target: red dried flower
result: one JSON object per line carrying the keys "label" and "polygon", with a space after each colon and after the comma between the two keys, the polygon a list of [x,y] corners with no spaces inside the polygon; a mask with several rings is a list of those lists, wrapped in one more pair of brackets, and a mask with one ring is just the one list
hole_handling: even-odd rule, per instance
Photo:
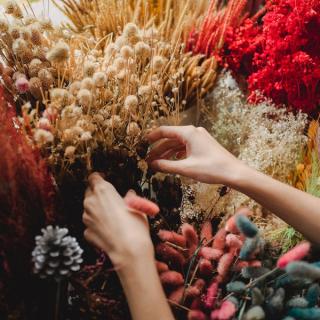
{"label": "red dried flower", "polygon": [[249,19],[239,28],[229,28],[226,38],[226,49],[224,53],[226,63],[234,72],[239,73],[247,77],[250,99],[253,103],[260,99],[256,92],[262,93],[265,97],[270,98],[278,105],[284,104],[291,108],[309,113],[316,109],[320,103],[320,4],[318,0],[297,1],[293,0],[268,0],[266,7],[267,12],[263,19],[263,25],[258,25],[254,19]]}

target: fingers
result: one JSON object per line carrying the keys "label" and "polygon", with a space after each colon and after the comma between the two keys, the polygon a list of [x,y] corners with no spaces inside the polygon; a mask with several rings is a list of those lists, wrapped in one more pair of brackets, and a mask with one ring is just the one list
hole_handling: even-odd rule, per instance
{"label": "fingers", "polygon": [[160,142],[152,148],[148,154],[147,159],[147,161],[152,161],[157,158],[160,158],[162,154],[163,154],[169,150],[175,148],[185,148],[183,144],[178,140],[172,139],[166,139]]}
{"label": "fingers", "polygon": [[154,217],[160,210],[158,206],[154,203],[153,202],[146,199],[138,196],[133,192],[129,191],[124,198],[125,203],[128,207],[142,212],[149,216]]}
{"label": "fingers", "polygon": [[152,161],[154,162],[149,163],[153,170],[158,171],[165,172],[163,173],[179,174],[184,175],[185,168],[187,165],[187,159],[176,161],[169,160],[165,159],[161,159],[157,160]]}
{"label": "fingers", "polygon": [[93,189],[94,189],[94,186],[105,181],[102,177],[98,172],[93,172],[95,173],[90,174],[88,178],[88,183],[90,188]]}
{"label": "fingers", "polygon": [[167,138],[176,140],[180,141],[180,143],[184,144],[189,134],[192,129],[196,129],[192,126],[185,126],[181,127],[175,126],[162,126],[149,133],[146,138],[150,142],[148,143],[153,143],[161,139]]}

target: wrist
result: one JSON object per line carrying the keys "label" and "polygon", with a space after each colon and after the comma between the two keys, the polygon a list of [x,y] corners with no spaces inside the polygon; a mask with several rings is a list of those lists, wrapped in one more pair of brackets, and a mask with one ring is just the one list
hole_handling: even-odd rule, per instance
{"label": "wrist", "polygon": [[150,238],[145,240],[137,242],[137,241],[133,242],[129,244],[123,245],[119,249],[109,252],[109,256],[115,268],[121,273],[126,273],[135,264],[154,260],[154,248]]}
{"label": "wrist", "polygon": [[233,170],[230,170],[230,174],[227,178],[225,184],[230,187],[236,190],[240,191],[244,188],[246,183],[251,179],[252,179],[253,174],[255,171],[241,161],[237,159],[237,160],[233,165]]}

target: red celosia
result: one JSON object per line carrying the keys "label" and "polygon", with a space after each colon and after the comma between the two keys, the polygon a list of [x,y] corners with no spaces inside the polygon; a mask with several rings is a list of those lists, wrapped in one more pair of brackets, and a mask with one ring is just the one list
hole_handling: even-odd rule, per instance
{"label": "red celosia", "polygon": [[289,251],[283,255],[278,259],[277,266],[278,267],[282,269],[283,269],[291,262],[303,259],[309,252],[310,250],[310,243],[308,242],[304,242],[300,244],[299,244]]}
{"label": "red celosia", "polygon": [[320,102],[320,2],[316,0],[297,1],[293,0],[268,0],[266,6],[267,12],[263,19],[263,25],[258,25],[255,20],[247,20],[241,27],[234,29],[229,29],[226,39],[226,45],[225,56],[227,65],[234,71],[247,77],[250,94],[250,100],[254,102],[260,97],[256,95],[257,90],[266,97],[270,98],[278,105],[284,104],[291,108],[310,113],[318,107]]}
{"label": "red celosia", "polygon": [[[19,123],[15,115],[14,107],[4,101],[2,88],[0,86],[0,147],[1,151],[0,164],[0,223],[1,227],[0,240],[0,268],[6,272],[1,274],[6,276],[10,273],[12,280],[17,282],[11,287],[15,287],[15,296],[26,293],[29,297],[33,295],[34,286],[30,284],[31,278],[31,271],[30,256],[34,243],[34,238],[45,224],[53,222],[54,184],[45,162],[41,158],[38,150],[33,147],[19,128]],[[5,282],[9,279],[5,278],[0,280]],[[10,290],[11,284],[7,284]]]}

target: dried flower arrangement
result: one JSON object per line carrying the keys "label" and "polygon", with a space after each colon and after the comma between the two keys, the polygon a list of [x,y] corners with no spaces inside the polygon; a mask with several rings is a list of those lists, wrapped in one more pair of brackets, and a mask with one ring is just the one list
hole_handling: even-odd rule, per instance
{"label": "dried flower arrangement", "polygon": [[207,221],[201,226],[199,235],[192,225],[186,223],[181,226],[180,233],[164,230],[159,231],[158,236],[161,241],[156,248],[158,259],[157,265],[161,280],[177,318],[185,318],[192,320],[218,319],[216,320],[241,319],[251,320],[258,319],[283,319],[287,316],[298,319],[317,319],[320,314],[318,303],[320,289],[317,281],[320,276],[319,262],[311,263],[301,261],[310,253],[310,244],[306,242],[300,244],[279,258],[277,262],[270,258],[270,249],[263,241],[256,226],[246,217],[253,213],[243,207],[220,229],[213,235],[211,221]]}
{"label": "dried flower arrangement", "polygon": [[273,100],[277,104],[284,104],[289,108],[310,113],[317,110],[320,101],[319,84],[320,77],[319,64],[319,35],[317,31],[319,27],[320,7],[318,1],[312,0],[300,2],[289,0],[266,1],[266,13],[260,25],[256,18],[246,20],[244,24],[238,28],[229,29],[226,41],[225,60],[229,67],[237,73],[246,76],[251,101],[259,100],[256,91]]}
{"label": "dried flower arrangement", "polygon": [[[238,317],[249,320],[285,316],[304,319],[318,319],[319,286],[315,283],[319,278],[318,264],[309,264],[299,261],[309,254],[310,244],[303,243],[278,260],[277,269],[270,271],[280,251],[278,246],[265,245],[259,230],[246,216],[252,214],[248,208],[235,209],[244,203],[256,212],[264,210],[251,200],[223,186],[208,187],[201,184],[189,184],[176,177],[152,175],[143,159],[148,147],[142,138],[150,129],[160,124],[179,124],[186,108],[204,106],[211,131],[220,143],[251,166],[281,180],[318,195],[318,123],[312,121],[309,131],[309,142],[304,152],[303,167],[297,164],[307,140],[304,132],[308,119],[304,113],[294,114],[265,101],[252,106],[229,73],[222,73],[214,90],[218,69],[219,51],[228,37],[227,49],[231,47],[230,39],[250,21],[258,21],[264,9],[238,29],[245,18],[254,14],[262,7],[262,1],[197,1],[149,0],[141,1],[127,0],[115,1],[63,0],[60,7],[73,23],[54,28],[49,20],[27,16],[15,1],[10,0],[6,6],[6,17],[0,20],[0,52],[3,63],[0,67],[0,81],[16,106],[16,117],[12,107],[1,106],[0,124],[4,129],[0,134],[0,141],[4,142],[5,157],[0,159],[0,183],[13,179],[12,197],[8,195],[7,188],[0,188],[1,218],[9,233],[0,236],[0,265],[6,272],[0,272],[0,289],[13,288],[7,282],[9,271],[15,277],[16,257],[10,257],[11,234],[17,238],[17,251],[22,253],[27,266],[32,250],[32,240],[47,223],[66,225],[84,249],[83,255],[84,265],[80,268],[82,250],[75,239],[67,235],[68,229],[48,226],[38,238],[33,254],[34,269],[42,276],[53,276],[59,280],[79,270],[69,278],[68,305],[63,311],[69,319],[130,319],[128,308],[118,279],[108,258],[90,250],[82,238],[83,225],[79,218],[87,175],[93,170],[102,171],[122,194],[132,188],[158,202],[161,208],[161,216],[150,219],[152,235],[156,248],[160,278],[178,319],[230,319]],[[51,200],[56,190],[60,216],[53,215],[47,206]],[[0,316],[8,317],[8,302],[0,294]],[[250,39],[258,38],[264,27],[255,26],[249,29]],[[27,198],[19,196],[26,189],[31,193]],[[18,210],[8,215],[6,210],[12,206]],[[24,270],[21,274],[28,278],[31,270]],[[267,15],[275,10],[269,2]],[[227,61],[238,54],[228,52]],[[20,319],[22,314],[10,315],[14,319]],[[274,227],[279,222],[268,217]],[[19,248],[22,238],[27,248]],[[34,203],[26,210],[30,198]],[[273,5],[281,7],[280,0]],[[12,165],[21,161],[21,167]],[[235,216],[226,221],[229,216],[236,212]],[[48,164],[54,179],[48,172]],[[259,226],[264,227],[259,217]],[[264,26],[269,23],[265,17]]]}

